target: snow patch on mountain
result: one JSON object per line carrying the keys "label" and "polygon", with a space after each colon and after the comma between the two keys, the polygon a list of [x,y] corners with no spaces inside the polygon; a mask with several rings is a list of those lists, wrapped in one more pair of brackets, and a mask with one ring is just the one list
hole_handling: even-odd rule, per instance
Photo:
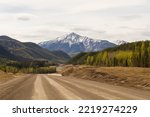
{"label": "snow patch on mountain", "polygon": [[73,33],[68,34],[61,37],[59,37],[54,40],[52,40],[44,42],[39,43],[40,46],[48,49],[52,51],[55,50],[61,50],[70,54],[71,53],[87,52],[100,51],[107,48],[116,46],[115,44],[110,42],[106,40],[96,40],[85,36],[81,36],[73,32]]}
{"label": "snow patch on mountain", "polygon": [[127,41],[121,40],[116,40],[112,42],[116,44],[116,45],[120,45],[128,43]]}

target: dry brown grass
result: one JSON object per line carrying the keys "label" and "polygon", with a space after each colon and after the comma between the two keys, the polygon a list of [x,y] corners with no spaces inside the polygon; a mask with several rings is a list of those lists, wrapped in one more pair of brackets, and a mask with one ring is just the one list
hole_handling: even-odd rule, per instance
{"label": "dry brown grass", "polygon": [[146,68],[128,67],[99,67],[81,66],[69,66],[71,67],[66,67],[62,73],[64,75],[70,75],[79,78],[85,79],[92,80],[100,82],[109,83],[115,85],[119,85],[129,87],[141,88],[142,89],[150,90],[150,68]]}
{"label": "dry brown grass", "polygon": [[14,78],[15,78],[21,74],[6,73],[2,71],[0,71],[0,83],[3,83]]}

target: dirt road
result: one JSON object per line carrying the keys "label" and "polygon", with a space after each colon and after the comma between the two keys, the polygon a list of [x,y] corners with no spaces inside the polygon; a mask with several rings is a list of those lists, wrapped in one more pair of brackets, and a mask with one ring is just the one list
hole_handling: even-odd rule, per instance
{"label": "dirt road", "polygon": [[87,100],[91,99],[95,100],[114,99],[150,99],[150,91],[145,91],[143,90],[126,88],[119,86],[115,86],[88,80],[78,79],[74,78],[57,76],[47,75],[26,75],[24,76],[15,78],[4,83],[0,83],[0,99],[13,100],[31,100],[37,100],[41,99],[46,100],[65,100],[69,99],[70,100],[74,99],[83,100],[81,99]]}

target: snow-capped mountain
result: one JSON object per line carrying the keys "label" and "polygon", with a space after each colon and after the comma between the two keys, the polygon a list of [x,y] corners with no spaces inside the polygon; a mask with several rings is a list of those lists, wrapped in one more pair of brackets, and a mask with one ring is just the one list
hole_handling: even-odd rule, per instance
{"label": "snow-capped mountain", "polygon": [[91,38],[89,38],[85,36],[81,36],[75,33],[70,33],[70,34],[60,37],[59,37],[54,40],[47,41],[39,43],[40,46],[44,48],[46,48],[51,51],[56,50],[61,50],[69,54],[72,54],[82,52],[88,52],[99,51],[107,48],[116,46],[115,44],[110,42],[106,40],[95,40]]}
{"label": "snow-capped mountain", "polygon": [[113,43],[117,44],[115,45],[120,45],[128,43],[127,41],[121,40],[115,40]]}

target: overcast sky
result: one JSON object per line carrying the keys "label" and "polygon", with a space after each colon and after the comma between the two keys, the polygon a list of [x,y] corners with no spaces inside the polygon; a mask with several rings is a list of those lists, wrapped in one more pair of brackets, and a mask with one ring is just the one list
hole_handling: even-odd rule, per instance
{"label": "overcast sky", "polygon": [[81,35],[86,36],[97,39],[106,39],[111,41],[116,40],[136,41],[137,40],[150,40],[150,0],[25,0],[0,0],[0,35],[7,35],[17,39],[24,42],[29,41],[35,42],[37,43],[42,41],[54,39],[57,37],[73,32],[77,33]]}

